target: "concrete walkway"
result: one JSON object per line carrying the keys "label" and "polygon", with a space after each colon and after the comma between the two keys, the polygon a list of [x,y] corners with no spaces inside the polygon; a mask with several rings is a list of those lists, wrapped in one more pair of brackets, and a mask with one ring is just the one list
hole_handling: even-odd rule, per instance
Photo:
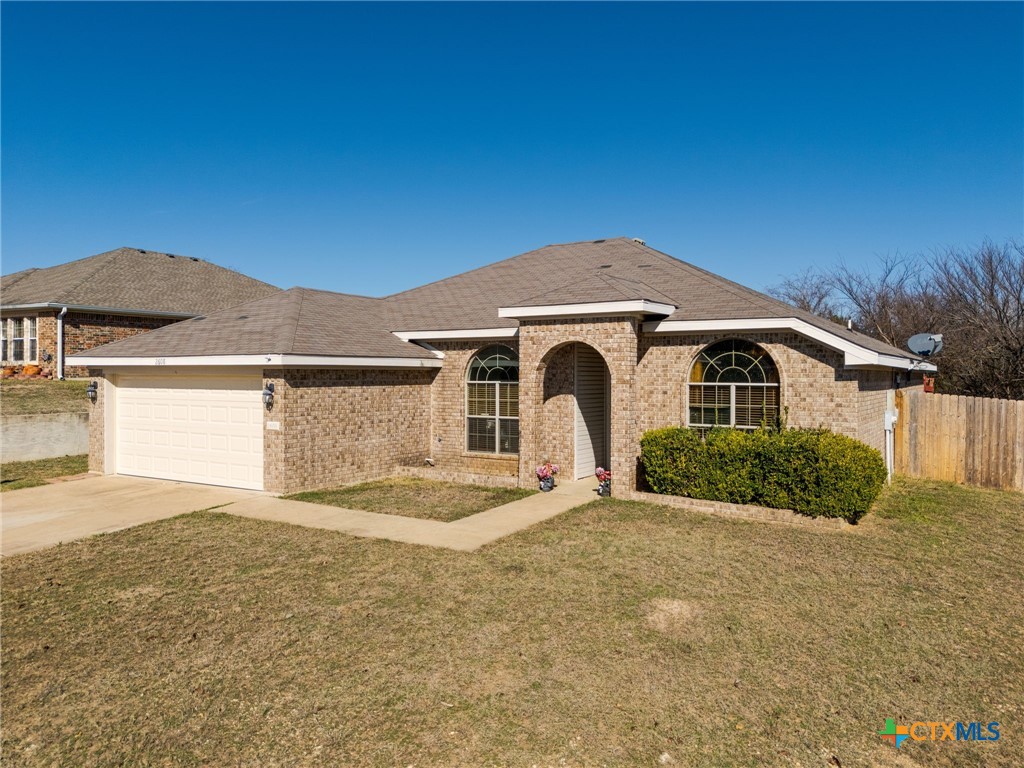
{"label": "concrete walkway", "polygon": [[4,556],[41,549],[93,535],[122,529],[198,510],[264,496],[262,492],[121,476],[90,476],[83,479],[6,492],[0,495],[0,525],[2,529],[2,546],[0,552]]}
{"label": "concrete walkway", "polygon": [[574,482],[563,482],[551,492],[537,494],[449,523],[381,514],[264,496],[241,500],[222,509],[226,513],[246,517],[337,531],[359,537],[376,538],[463,551],[473,551],[487,544],[598,498],[596,479],[585,479]]}

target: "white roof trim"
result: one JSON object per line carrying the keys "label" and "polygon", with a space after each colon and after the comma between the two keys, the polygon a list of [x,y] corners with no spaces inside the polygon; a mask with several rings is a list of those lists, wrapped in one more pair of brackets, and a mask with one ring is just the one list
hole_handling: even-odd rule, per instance
{"label": "white roof trim", "polygon": [[639,314],[670,315],[678,308],[673,305],[640,299],[636,300],[610,301],[587,303],[503,307],[498,310],[499,317],[513,318],[536,317],[553,317],[626,314]]}
{"label": "white roof trim", "polygon": [[877,352],[795,317],[782,318],[759,318],[716,320],[658,321],[645,323],[642,330],[646,333],[693,333],[731,331],[770,330],[790,330],[817,341],[828,347],[845,353],[845,367],[880,367],[933,372],[937,370],[936,365],[908,357],[904,358]]}
{"label": "white roof trim", "polygon": [[344,367],[367,368],[439,368],[443,365],[440,359],[380,357],[348,357],[282,354],[247,355],[230,355],[147,357],[107,357],[82,354],[67,357],[67,362],[75,365],[89,367],[147,367],[176,366],[181,367],[196,366],[237,367],[303,367],[326,368]]}
{"label": "white roof trim", "polygon": [[15,305],[0,305],[0,311],[5,313],[24,310],[57,309],[66,308],[73,311],[97,314],[106,314],[140,316],[148,316],[187,319],[197,317],[200,313],[186,313],[156,310],[120,308],[114,307],[81,305],[49,302],[50,303],[38,303]]}
{"label": "white roof trim", "polygon": [[428,330],[406,331],[392,331],[393,335],[404,341],[468,339],[510,338],[518,335],[518,327],[502,327],[496,328],[453,330]]}

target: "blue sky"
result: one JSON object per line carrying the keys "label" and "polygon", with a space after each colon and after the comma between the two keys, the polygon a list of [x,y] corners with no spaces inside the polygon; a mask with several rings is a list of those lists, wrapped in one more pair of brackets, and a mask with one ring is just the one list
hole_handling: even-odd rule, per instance
{"label": "blue sky", "polygon": [[201,257],[285,287],[299,285],[372,295],[387,294],[551,243],[625,235],[643,237],[653,247],[759,289],[812,265],[870,264],[876,255],[1024,238],[1024,7],[1021,3],[799,4],[644,4],[2,3],[2,271],[52,265],[125,245]]}

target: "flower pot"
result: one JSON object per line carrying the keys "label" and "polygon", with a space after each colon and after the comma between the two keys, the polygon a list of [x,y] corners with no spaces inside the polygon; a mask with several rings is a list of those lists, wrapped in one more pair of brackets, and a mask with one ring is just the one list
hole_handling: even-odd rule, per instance
{"label": "flower pot", "polygon": [[540,480],[539,489],[543,492],[548,492],[552,490],[555,486],[554,477],[550,477],[541,478]]}

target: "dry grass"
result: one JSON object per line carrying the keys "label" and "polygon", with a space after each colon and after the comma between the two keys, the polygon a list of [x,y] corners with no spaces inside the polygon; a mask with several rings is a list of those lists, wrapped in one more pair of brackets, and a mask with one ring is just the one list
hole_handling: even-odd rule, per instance
{"label": "dry grass", "polygon": [[[908,481],[883,495],[878,510],[851,534],[721,519],[666,508],[611,500],[597,501],[469,555],[201,512],[3,561],[3,764],[10,765],[654,766],[664,764],[763,766],[1014,766],[1024,764],[1024,496]],[[898,752],[875,734],[885,719],[1000,721],[1004,737],[995,743],[907,742]]]}
{"label": "dry grass", "polygon": [[88,471],[88,456],[84,454],[22,462],[8,462],[0,465],[0,492],[10,491],[42,485],[49,479],[84,473]]}
{"label": "dry grass", "polygon": [[286,497],[290,499],[386,514],[448,522],[460,519],[531,495],[538,491],[516,488],[497,488],[460,484],[417,478],[392,478],[326,491],[305,492]]}
{"label": "dry grass", "polygon": [[17,415],[51,413],[83,413],[87,411],[88,401],[85,392],[89,382],[85,380],[65,380],[27,379],[23,380],[5,379],[0,384],[0,411],[5,415]]}

